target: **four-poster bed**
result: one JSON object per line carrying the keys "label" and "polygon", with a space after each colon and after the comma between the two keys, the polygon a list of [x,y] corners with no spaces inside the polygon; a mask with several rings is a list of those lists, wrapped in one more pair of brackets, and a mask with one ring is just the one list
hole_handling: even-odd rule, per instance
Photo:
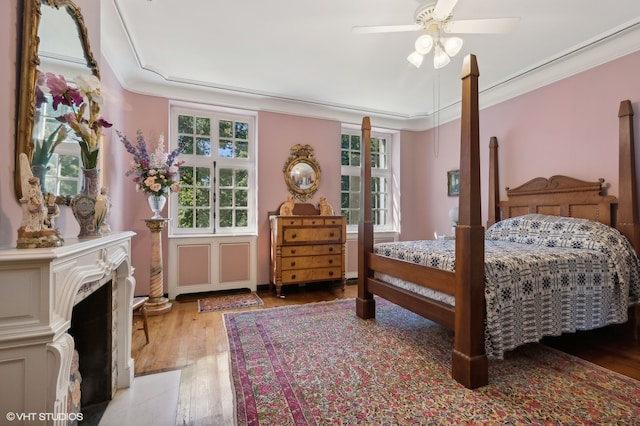
{"label": "four-poster bed", "polygon": [[[475,56],[465,58],[462,77],[459,219],[454,241],[406,242],[374,245],[371,206],[370,122],[368,117],[363,118],[362,135],[363,160],[358,252],[358,296],[356,300],[356,314],[362,318],[375,318],[375,294],[454,330],[451,376],[467,388],[476,388],[488,384],[488,354],[500,359],[503,352],[525,342],[537,341],[542,334],[593,328],[625,321],[631,302],[636,303],[640,300],[640,282],[636,252],[640,247],[632,120],[633,114],[630,101],[622,101],[619,112],[620,136],[619,197],[601,195],[603,180],[586,182],[563,176],[534,179],[519,187],[507,190],[508,200],[499,202],[497,140],[493,137],[490,144],[488,231],[481,223],[478,85],[478,69]],[[545,275],[551,268],[541,260],[557,258],[557,249],[565,249],[572,269],[558,277]],[[595,291],[587,292],[580,286],[587,276],[602,285],[602,295]],[[505,270],[509,263],[524,264],[531,258],[541,261],[526,271]],[[510,274],[516,275],[528,273],[522,288],[510,288]],[[629,257],[612,259],[611,253],[622,253],[628,249]],[[511,259],[504,260],[507,251],[516,252]],[[539,315],[543,312],[540,326],[535,317]],[[515,243],[519,244],[515,250],[508,246]],[[611,247],[602,244],[611,242]]]}

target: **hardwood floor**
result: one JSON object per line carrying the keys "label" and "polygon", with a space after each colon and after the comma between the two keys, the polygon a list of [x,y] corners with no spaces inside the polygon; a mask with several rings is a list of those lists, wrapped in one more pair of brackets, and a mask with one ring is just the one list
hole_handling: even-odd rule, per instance
{"label": "hardwood floor", "polygon": [[[234,424],[233,399],[231,390],[227,342],[222,313],[227,311],[212,312],[200,314],[197,310],[197,299],[205,296],[198,295],[173,301],[172,311],[163,315],[149,317],[150,343],[146,344],[142,323],[139,318],[135,318],[132,345],[132,356],[135,360],[135,375],[142,375],[178,369],[182,370],[176,425],[230,425]],[[640,342],[627,338],[617,329],[606,329],[545,339],[546,344],[588,360],[609,369],[640,380]],[[288,286],[283,289],[284,299],[277,298],[267,289],[259,289],[258,294],[264,302],[264,306],[249,309],[259,309],[287,305],[356,297],[357,285],[347,285],[345,292],[326,283],[303,286]]]}

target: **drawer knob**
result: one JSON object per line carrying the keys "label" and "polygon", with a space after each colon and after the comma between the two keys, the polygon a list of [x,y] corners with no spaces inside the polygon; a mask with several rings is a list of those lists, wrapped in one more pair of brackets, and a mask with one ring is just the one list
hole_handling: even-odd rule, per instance
{"label": "drawer knob", "polygon": [[294,232],[291,236],[291,238],[296,238],[297,236],[296,232],[295,234]]}
{"label": "drawer knob", "polygon": [[296,275],[294,274],[292,274],[291,277],[292,280],[295,280],[296,279]]}
{"label": "drawer knob", "polygon": [[292,264],[291,265],[292,267],[295,266],[296,262],[294,261],[290,263]]}
{"label": "drawer knob", "polygon": [[332,248],[331,246],[329,249],[329,252],[333,252],[334,250],[333,246]]}
{"label": "drawer knob", "polygon": [[333,271],[330,271],[329,274],[329,276],[333,276],[334,275]]}
{"label": "drawer knob", "polygon": [[292,254],[296,254],[296,250],[294,249],[292,250],[291,251]]}
{"label": "drawer knob", "polygon": [[332,232],[330,232],[329,235],[330,237],[334,237],[335,234]]}
{"label": "drawer knob", "polygon": [[333,263],[333,259],[330,259],[328,263],[331,264]]}

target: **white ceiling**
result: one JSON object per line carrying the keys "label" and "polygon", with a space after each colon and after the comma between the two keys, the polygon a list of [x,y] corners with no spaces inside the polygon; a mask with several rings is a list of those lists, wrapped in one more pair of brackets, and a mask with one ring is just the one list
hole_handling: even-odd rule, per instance
{"label": "white ceiling", "polygon": [[422,3],[411,0],[102,0],[102,52],[124,87],[131,91],[193,101],[327,117],[344,114],[377,116],[399,127],[427,127],[436,110],[455,109],[460,96],[460,74],[463,57],[470,53],[477,55],[480,71],[481,104],[494,103],[640,49],[640,0],[613,0],[606,3],[590,0],[542,0],[534,1],[494,0],[459,0],[453,14],[455,20],[508,17],[521,17],[516,30],[508,35],[464,34],[463,50],[443,69],[435,71],[428,56],[419,70],[405,60],[420,32],[369,34],[352,34],[352,26],[414,24],[414,11]]}

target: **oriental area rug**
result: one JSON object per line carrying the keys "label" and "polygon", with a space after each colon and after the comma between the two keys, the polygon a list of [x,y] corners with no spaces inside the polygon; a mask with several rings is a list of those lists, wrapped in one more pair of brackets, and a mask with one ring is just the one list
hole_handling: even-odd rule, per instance
{"label": "oriental area rug", "polygon": [[255,293],[235,293],[233,294],[219,295],[201,299],[198,299],[198,312],[203,313],[224,310],[246,308],[263,305],[262,299]]}
{"label": "oriental area rug", "polygon": [[460,424],[513,425],[563,425],[567,424],[610,425],[640,425],[640,382],[539,344],[530,344],[508,353],[504,360],[490,360],[490,385],[474,390],[466,389],[450,378],[450,362],[453,339],[452,332],[391,303],[377,298],[376,320],[363,320],[355,316],[355,299],[229,313],[223,314],[230,348],[232,385],[234,389],[237,425],[445,425]]}

